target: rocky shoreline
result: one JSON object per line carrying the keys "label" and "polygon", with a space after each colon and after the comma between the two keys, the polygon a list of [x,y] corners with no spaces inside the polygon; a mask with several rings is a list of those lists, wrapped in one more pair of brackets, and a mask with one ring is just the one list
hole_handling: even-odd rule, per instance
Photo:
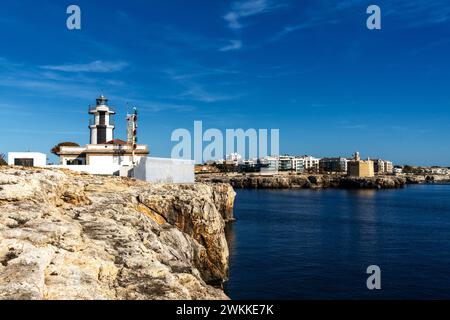
{"label": "rocky shoreline", "polygon": [[88,175],[75,173],[67,170],[5,167],[0,167],[0,299],[228,299],[221,287],[227,278],[229,253],[224,230],[226,221],[233,220],[232,211],[235,193],[229,184],[198,184],[192,185],[151,184],[126,178]]}
{"label": "rocky shoreline", "polygon": [[231,184],[235,189],[313,189],[332,188],[355,189],[390,189],[401,188],[408,184],[450,182],[450,177],[446,176],[418,176],[414,175],[396,176],[379,176],[368,178],[363,178],[349,177],[341,175],[322,175],[318,174],[310,175],[297,175],[281,174],[270,176],[235,174],[198,174],[195,179],[200,182]]}
{"label": "rocky shoreline", "polygon": [[407,175],[405,176],[406,180],[406,184],[417,184],[436,183],[442,183],[446,184],[450,183],[450,176],[448,175]]}

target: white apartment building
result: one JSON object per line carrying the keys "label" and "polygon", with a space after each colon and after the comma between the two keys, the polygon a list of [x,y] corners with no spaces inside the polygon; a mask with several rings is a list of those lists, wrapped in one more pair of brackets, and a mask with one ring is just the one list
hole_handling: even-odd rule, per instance
{"label": "white apartment building", "polygon": [[242,163],[243,161],[242,155],[241,155],[237,153],[233,153],[226,155],[225,159],[227,164],[233,164],[237,166],[237,165]]}
{"label": "white apartment building", "polygon": [[385,172],[388,173],[392,174],[394,171],[394,167],[393,162],[389,161],[385,161]]}
{"label": "white apartment building", "polygon": [[292,169],[297,173],[303,173],[305,169],[305,164],[304,166],[305,161],[303,157],[296,157],[292,159]]}
{"label": "white apartment building", "polygon": [[311,156],[304,156],[302,157],[304,164],[304,168],[305,170],[314,169],[319,170],[319,166],[320,158],[318,158]]}
{"label": "white apartment building", "polygon": [[261,165],[260,173],[263,175],[265,174],[269,175],[278,173],[279,167],[279,158],[277,157],[276,157],[269,156],[258,159],[258,164]]}
{"label": "white apartment building", "polygon": [[288,155],[283,155],[285,156],[279,156],[278,158],[279,170],[282,171],[289,171],[293,170],[293,157]]}
{"label": "white apartment building", "polygon": [[391,174],[395,171],[394,170],[393,162],[380,159],[375,159],[377,160],[373,160],[374,164],[374,169],[375,173],[382,174]]}

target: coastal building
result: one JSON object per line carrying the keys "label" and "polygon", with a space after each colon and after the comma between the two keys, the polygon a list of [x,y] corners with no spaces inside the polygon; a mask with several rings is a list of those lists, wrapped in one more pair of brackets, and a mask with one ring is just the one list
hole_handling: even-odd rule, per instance
{"label": "coastal building", "polygon": [[383,174],[385,171],[385,162],[383,160],[379,159],[373,159],[374,165],[374,170],[375,174]]}
{"label": "coastal building", "polygon": [[303,157],[296,157],[292,159],[292,166],[294,171],[299,174],[304,172],[305,170],[305,161]]}
{"label": "coastal building", "polygon": [[278,157],[266,156],[268,157],[259,158],[258,160],[258,164],[260,168],[260,173],[263,175],[270,175],[278,173],[279,167],[279,162]]}
{"label": "coastal building", "polygon": [[347,164],[348,160],[347,158],[339,157],[335,157],[333,158],[323,158],[319,160],[319,169],[321,173],[346,173],[347,171]]}
{"label": "coastal building", "polygon": [[448,175],[450,173],[450,169],[449,168],[437,167],[433,167],[430,169],[431,173],[431,174],[442,175]]}
{"label": "coastal building", "polygon": [[401,166],[395,166],[393,170],[394,174],[402,174],[403,172],[403,167]]}
{"label": "coastal building", "polygon": [[258,159],[254,158],[255,159],[251,159],[243,160],[242,164],[249,166],[253,166],[257,165],[258,161]]}
{"label": "coastal building", "polygon": [[8,155],[8,165],[22,166],[29,167],[41,167],[46,166],[47,162],[46,160],[47,160],[46,154],[42,153],[34,152],[9,152]]}
{"label": "coastal building", "polygon": [[347,171],[349,176],[356,177],[374,177],[374,163],[373,161],[369,159],[365,160],[361,160],[360,157],[359,152],[356,152],[354,156],[353,160],[348,161],[347,166]]}
{"label": "coastal building", "polygon": [[[127,166],[131,166],[139,161],[142,157],[146,157],[149,153],[149,149],[147,145],[137,144],[132,142],[135,131],[128,134],[127,142],[119,139],[114,139],[114,131],[115,127],[113,117],[116,113],[114,109],[108,105],[108,99],[102,95],[96,100],[96,107],[89,107],[89,114],[94,115],[89,124],[90,134],[90,144],[83,146],[60,146],[58,153],[61,165],[81,165],[104,166],[112,166],[116,165]],[[137,121],[137,111],[135,115]],[[130,121],[133,119],[129,116]]]}
{"label": "coastal building", "polygon": [[391,174],[393,173],[393,169],[394,167],[392,162],[390,161],[379,159],[375,159],[373,160],[374,164],[374,170],[375,174]]}
{"label": "coastal building", "polygon": [[384,163],[385,161],[385,173],[390,174],[394,173],[393,172],[394,166],[393,162],[385,160]]}
{"label": "coastal building", "polygon": [[282,156],[280,156],[278,157],[279,167],[279,171],[289,171],[293,170],[293,157],[286,155]]}
{"label": "coastal building", "polygon": [[226,164],[238,166],[243,160],[242,155],[241,155],[237,153],[232,153],[227,155],[226,154],[225,162]]}
{"label": "coastal building", "polygon": [[242,163],[239,164],[238,172],[260,172],[260,165],[258,165],[258,159],[246,159],[248,160],[243,160]]}
{"label": "coastal building", "polygon": [[8,165],[49,167],[54,168],[63,168],[75,171],[93,174],[125,176],[155,183],[195,183],[194,168],[194,160],[188,160],[165,158],[148,158],[149,150],[147,145],[137,143],[137,110],[127,116],[127,141],[113,138],[115,126],[113,117],[116,113],[114,109],[108,105],[108,99],[102,95],[96,101],[96,107],[89,107],[89,112],[93,117],[89,124],[90,134],[90,143],[83,147],[73,142],[60,143],[52,149],[52,153],[56,153],[59,157],[60,165],[47,165],[46,155],[42,153],[28,152],[8,152]]}
{"label": "coastal building", "polygon": [[318,158],[311,156],[304,156],[302,157],[304,165],[304,170],[309,171],[313,171],[318,172],[319,170],[319,166],[320,158]]}

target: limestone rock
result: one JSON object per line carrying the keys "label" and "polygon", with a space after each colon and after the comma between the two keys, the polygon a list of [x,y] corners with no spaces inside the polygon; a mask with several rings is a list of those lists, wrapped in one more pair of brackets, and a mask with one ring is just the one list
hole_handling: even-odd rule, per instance
{"label": "limestone rock", "polygon": [[229,185],[208,185],[204,184],[186,185],[152,184],[125,178],[87,175],[64,170],[50,169],[32,169],[0,167],[0,299],[227,299],[220,286],[226,280],[228,271],[228,249],[224,232],[225,220],[232,219],[232,209],[235,193]]}

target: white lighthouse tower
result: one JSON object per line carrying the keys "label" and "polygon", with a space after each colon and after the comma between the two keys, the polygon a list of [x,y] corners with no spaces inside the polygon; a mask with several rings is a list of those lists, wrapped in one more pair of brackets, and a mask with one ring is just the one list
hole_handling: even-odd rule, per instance
{"label": "white lighthouse tower", "polygon": [[110,141],[114,140],[114,122],[112,117],[116,113],[113,108],[112,108],[107,105],[108,99],[102,95],[96,99],[96,107],[89,107],[89,114],[94,114],[94,119],[91,120],[89,125],[90,131],[90,144],[105,144]]}

